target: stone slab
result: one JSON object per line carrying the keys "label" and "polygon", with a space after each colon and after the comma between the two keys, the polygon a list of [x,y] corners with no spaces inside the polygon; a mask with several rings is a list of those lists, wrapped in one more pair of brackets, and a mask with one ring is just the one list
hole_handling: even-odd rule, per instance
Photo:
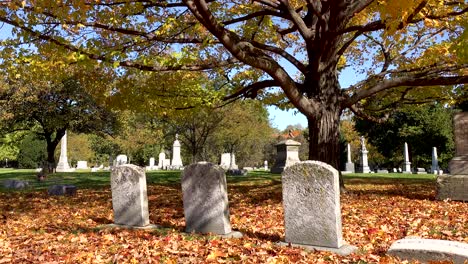
{"label": "stone slab", "polygon": [[298,247],[313,251],[325,251],[334,253],[342,256],[346,256],[351,254],[357,251],[358,247],[347,244],[345,244],[338,248],[324,247],[307,245],[303,244],[288,243],[284,242],[279,242],[278,245],[283,246],[287,246]]}
{"label": "stone slab", "polygon": [[3,184],[4,187],[10,189],[23,189],[28,187],[29,186],[29,182],[20,180],[12,179],[8,179],[4,181]]}
{"label": "stone slab", "polygon": [[468,175],[438,175],[436,183],[436,200],[444,200],[446,199],[462,201],[468,201]]}
{"label": "stone slab", "polygon": [[182,175],[182,185],[183,203],[186,226],[185,232],[206,233],[210,233],[224,235],[232,232],[229,216],[229,212],[226,177],[223,169],[219,166],[212,163],[204,162],[197,162],[186,167]]}
{"label": "stone slab", "polygon": [[48,194],[51,195],[55,195],[59,196],[63,195],[72,196],[76,195],[77,189],[77,187],[73,185],[53,185],[48,188]]}
{"label": "stone slab", "polygon": [[454,264],[462,264],[468,262],[468,244],[459,242],[433,239],[409,238],[405,238],[394,242],[388,250],[388,254],[399,258],[402,260],[416,260],[424,263],[428,263],[432,261],[453,261]]}
{"label": "stone slab", "polygon": [[342,238],[342,230],[338,175],[338,171],[328,164],[318,161],[303,161],[286,168],[282,174],[283,200],[285,223],[285,242],[289,243],[323,247],[338,248],[344,245]]}
{"label": "stone slab", "polygon": [[129,164],[112,167],[111,172],[112,206],[113,204],[114,218],[114,224],[133,226],[145,226],[149,225],[148,199],[147,194],[146,177],[144,168]]}

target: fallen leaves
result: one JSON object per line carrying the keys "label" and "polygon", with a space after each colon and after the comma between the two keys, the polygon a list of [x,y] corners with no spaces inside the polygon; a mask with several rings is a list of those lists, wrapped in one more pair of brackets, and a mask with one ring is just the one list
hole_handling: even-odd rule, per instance
{"label": "fallen leaves", "polygon": [[410,236],[468,242],[468,203],[449,201],[434,201],[435,188],[432,182],[404,183],[391,181],[377,182],[363,182],[348,180],[347,185],[349,192],[341,196],[344,241],[359,247],[359,252],[345,257],[326,252],[314,252],[292,247],[283,247],[275,244],[284,238],[284,226],[281,190],[280,183],[263,182],[249,185],[241,184],[228,184],[232,227],[245,235],[240,239],[221,239],[216,237],[182,233],[185,227],[180,186],[148,185],[150,223],[161,225],[166,228],[153,231],[99,228],[112,222],[112,207],[110,190],[79,190],[76,197],[50,197],[44,192],[27,193],[21,192],[0,193],[0,211],[2,224],[0,228],[0,263],[21,263],[25,262],[58,263],[217,263],[247,262],[252,263],[398,263],[401,262],[384,254],[395,240]]}

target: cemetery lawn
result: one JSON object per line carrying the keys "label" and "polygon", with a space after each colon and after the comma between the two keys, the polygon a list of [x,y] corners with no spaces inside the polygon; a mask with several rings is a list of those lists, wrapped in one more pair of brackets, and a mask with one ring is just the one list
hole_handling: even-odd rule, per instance
{"label": "cemetery lawn", "polygon": [[[228,176],[228,187],[231,223],[234,229],[244,233],[243,239],[221,239],[216,237],[182,233],[185,225],[180,184],[180,172],[147,172],[150,222],[164,228],[148,231],[104,228],[105,225],[113,223],[113,215],[108,172],[81,172],[50,175],[45,182],[35,182],[35,171],[5,170],[0,169],[0,183],[6,179],[30,180],[30,188],[23,190],[7,190],[0,186],[0,263],[204,263],[208,262],[291,263],[297,262],[312,263],[401,263],[397,259],[387,256],[386,251],[395,240],[410,236],[458,241],[468,243],[468,203],[449,201],[435,201],[435,179],[434,175],[374,174],[353,174],[344,176],[348,192],[341,195],[343,231],[344,240],[360,249],[356,253],[345,257],[325,252],[312,252],[290,247],[280,247],[276,243],[284,238],[284,225],[282,203],[281,176],[261,172],[251,172],[249,176]],[[57,183],[77,185],[78,189],[77,196],[48,196],[46,187]]]}

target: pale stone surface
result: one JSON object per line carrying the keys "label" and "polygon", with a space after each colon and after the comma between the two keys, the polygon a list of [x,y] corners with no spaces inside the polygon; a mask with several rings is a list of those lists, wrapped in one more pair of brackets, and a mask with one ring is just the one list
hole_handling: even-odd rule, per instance
{"label": "pale stone surface", "polygon": [[155,158],[153,157],[152,156],[149,160],[149,165],[152,169],[155,165]]}
{"label": "pale stone surface", "polygon": [[234,153],[222,153],[221,156],[220,166],[224,169],[226,170],[231,169],[238,169],[238,165],[236,164],[235,155]]}
{"label": "pale stone surface", "polygon": [[438,160],[437,149],[438,148],[434,147],[432,149],[432,158],[431,169],[431,173],[436,174],[437,174],[439,169]]}
{"label": "pale stone surface", "polygon": [[148,202],[147,193],[146,178],[144,169],[135,165],[128,164],[126,165],[114,166],[111,170],[111,178],[112,200],[114,215],[114,224],[132,226],[147,226],[149,223]]}
{"label": "pale stone surface", "polygon": [[266,170],[267,172],[268,168],[268,162],[266,159],[264,162],[264,170]]}
{"label": "pale stone surface", "polygon": [[370,169],[368,165],[368,152],[365,144],[365,140],[363,136],[361,136],[361,146],[360,155],[359,164],[357,172],[362,173],[370,173]]}
{"label": "pale stone surface", "polygon": [[436,195],[436,199],[441,200],[447,199],[454,200],[464,201],[468,201],[468,175],[438,175],[436,185],[437,186]]}
{"label": "pale stone surface", "polygon": [[281,173],[286,168],[293,165],[298,162],[300,162],[299,155],[299,148],[302,143],[289,139],[276,144],[277,151],[277,155],[274,166],[270,169],[272,173]]}
{"label": "pale stone surface", "polygon": [[403,260],[416,260],[424,263],[428,263],[432,261],[452,261],[456,264],[462,264],[468,261],[468,244],[459,242],[432,239],[410,238],[398,240],[392,244],[388,251],[389,255],[395,256]]}
{"label": "pale stone surface", "polygon": [[126,155],[122,154],[121,154],[117,156],[116,159],[116,164],[117,166],[127,164],[128,162],[128,157]]}
{"label": "pale stone surface", "polygon": [[77,165],[76,168],[79,169],[88,169],[87,161],[77,161]]}
{"label": "pale stone surface", "polygon": [[223,169],[219,166],[212,163],[204,162],[200,162],[187,166],[182,175],[182,183],[183,203],[186,226],[186,232],[208,233],[221,234],[228,234],[232,232],[229,216],[229,211],[226,178]]}
{"label": "pale stone surface", "polygon": [[178,169],[184,166],[183,165],[181,158],[181,145],[178,139],[178,134],[176,134],[176,138],[173,144],[173,150],[172,155],[171,168],[174,169]]}
{"label": "pale stone surface", "polygon": [[160,154],[159,152],[158,161],[158,168],[160,169],[164,169],[170,164],[165,164],[166,156],[165,152],[164,151],[163,149]]}
{"label": "pale stone surface", "polygon": [[408,146],[406,142],[404,144],[404,158],[403,169],[403,173],[411,173],[411,162],[409,160],[409,155]]}
{"label": "pale stone surface", "polygon": [[351,154],[351,146],[348,142],[347,147],[347,161],[345,165],[345,171],[349,173],[354,173],[355,171],[355,166],[353,162],[352,163]]}
{"label": "pale stone surface", "polygon": [[70,166],[68,162],[67,153],[67,134],[65,131],[65,133],[61,140],[61,150],[60,154],[59,161],[56,168],[56,172],[71,172],[76,171],[72,168],[70,168]]}
{"label": "pale stone surface", "polygon": [[53,185],[48,188],[48,194],[51,195],[56,195],[60,196],[62,195],[73,196],[76,194],[77,188],[76,186],[72,185]]}
{"label": "pale stone surface", "polygon": [[285,220],[285,242],[290,243],[333,248],[339,248],[345,245],[342,238],[342,232],[341,215],[339,191],[339,176],[338,171],[331,166],[325,163],[317,161],[304,161],[296,164],[285,169],[282,175],[283,197],[283,201]]}

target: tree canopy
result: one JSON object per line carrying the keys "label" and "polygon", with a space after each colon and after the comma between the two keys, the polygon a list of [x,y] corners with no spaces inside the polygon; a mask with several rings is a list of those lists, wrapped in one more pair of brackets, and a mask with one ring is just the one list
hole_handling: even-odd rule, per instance
{"label": "tree canopy", "polygon": [[[0,20],[15,27],[14,35],[17,42],[51,43],[71,51],[75,60],[89,58],[109,66],[131,68],[146,71],[208,71],[212,74],[223,77],[231,84],[229,89],[221,91],[224,100],[233,100],[241,96],[261,99],[281,106],[289,102],[309,119],[309,158],[328,162],[338,169],[339,145],[339,117],[347,108],[357,115],[375,118],[367,110],[377,113],[407,103],[424,103],[438,98],[448,102],[456,100],[454,85],[468,83],[467,41],[466,34],[468,4],[464,1],[416,0],[390,0],[386,1],[366,0],[247,0],[236,1],[192,0],[142,1],[138,0],[112,1],[36,1],[7,1],[1,3]],[[351,66],[363,79],[350,87],[341,87],[338,80],[341,70]]]}

